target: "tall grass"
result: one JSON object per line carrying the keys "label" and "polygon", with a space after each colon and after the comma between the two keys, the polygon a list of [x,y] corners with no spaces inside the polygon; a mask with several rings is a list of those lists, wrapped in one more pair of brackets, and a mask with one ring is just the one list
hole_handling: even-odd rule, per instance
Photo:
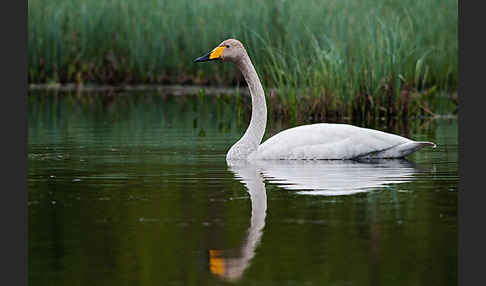
{"label": "tall grass", "polygon": [[234,85],[243,81],[238,71],[228,64],[193,64],[192,59],[208,51],[225,39],[231,37],[239,39],[244,43],[266,88],[273,88],[284,105],[299,105],[299,96],[305,95],[314,98],[325,98],[326,108],[334,108],[341,104],[362,115],[368,112],[400,113],[404,102],[410,102],[410,94],[430,90],[456,91],[458,78],[457,1],[443,0],[400,1],[396,0],[315,0],[271,1],[249,0],[245,1],[213,0],[193,1],[189,0],[165,1],[106,0],[102,1],[29,0],[28,16],[29,24],[29,83],[57,82],[98,83],[184,83]]}

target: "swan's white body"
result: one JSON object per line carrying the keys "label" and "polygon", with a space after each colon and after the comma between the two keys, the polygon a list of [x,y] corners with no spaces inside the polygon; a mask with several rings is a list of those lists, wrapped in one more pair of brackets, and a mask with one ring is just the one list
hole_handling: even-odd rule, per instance
{"label": "swan's white body", "polygon": [[398,158],[406,156],[424,146],[434,144],[427,142],[416,142],[401,136],[370,129],[357,127],[352,125],[344,124],[337,124],[319,123],[317,124],[305,125],[292,128],[283,131],[268,139],[249,155],[247,159],[346,159],[369,158]]}
{"label": "swan's white body", "polygon": [[210,53],[195,60],[196,62],[217,59],[221,59],[231,61],[236,64],[242,73],[248,85],[252,100],[252,114],[249,126],[242,138],[231,147],[226,156],[227,161],[232,160],[288,159],[346,159],[369,158],[402,158],[426,146],[436,146],[431,142],[417,142],[401,136],[370,129],[358,127],[346,124],[331,124],[323,123],[299,126],[281,132],[270,138],[260,145],[265,132],[267,113],[264,91],[257,74],[246,51],[240,42],[233,39],[224,41]]}

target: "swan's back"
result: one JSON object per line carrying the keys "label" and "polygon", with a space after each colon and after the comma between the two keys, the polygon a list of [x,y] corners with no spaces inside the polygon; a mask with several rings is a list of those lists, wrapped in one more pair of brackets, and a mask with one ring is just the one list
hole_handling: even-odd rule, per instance
{"label": "swan's back", "polygon": [[404,137],[372,129],[358,127],[346,124],[340,124],[320,123],[295,127],[283,131],[265,141],[254,153],[250,155],[250,159],[336,159],[373,158],[398,158],[403,157],[427,145],[435,146],[435,144],[428,142],[419,142],[413,141]]}

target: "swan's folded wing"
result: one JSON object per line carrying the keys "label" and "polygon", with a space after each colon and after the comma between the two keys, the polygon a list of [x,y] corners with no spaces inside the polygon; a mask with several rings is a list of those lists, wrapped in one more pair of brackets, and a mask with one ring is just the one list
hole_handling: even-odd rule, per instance
{"label": "swan's folded wing", "polygon": [[399,145],[413,141],[403,137],[396,135],[366,128],[362,128],[346,124],[333,124],[321,123],[295,127],[281,132],[265,141],[252,156],[253,159],[350,159],[390,149]]}

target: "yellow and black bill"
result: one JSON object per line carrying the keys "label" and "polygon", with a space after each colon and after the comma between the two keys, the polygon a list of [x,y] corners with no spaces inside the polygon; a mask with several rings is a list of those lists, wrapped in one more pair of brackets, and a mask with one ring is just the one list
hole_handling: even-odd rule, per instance
{"label": "yellow and black bill", "polygon": [[214,60],[221,59],[221,56],[225,47],[223,46],[218,46],[210,52],[205,55],[198,58],[194,59],[194,62],[201,62]]}

